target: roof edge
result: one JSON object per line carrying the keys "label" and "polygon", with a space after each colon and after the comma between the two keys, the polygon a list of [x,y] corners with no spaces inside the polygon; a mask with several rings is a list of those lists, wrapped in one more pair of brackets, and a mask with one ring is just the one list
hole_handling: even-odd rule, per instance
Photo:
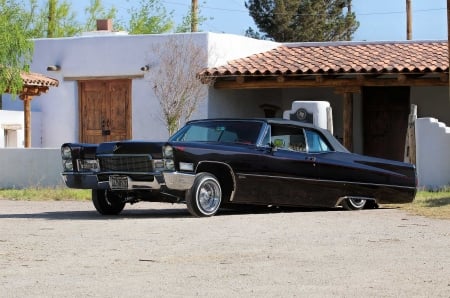
{"label": "roof edge", "polygon": [[419,44],[442,43],[447,43],[449,40],[403,40],[401,41],[343,41],[321,42],[294,42],[280,43],[280,45],[290,48],[295,47],[307,47],[328,46],[340,46],[363,45],[398,44]]}

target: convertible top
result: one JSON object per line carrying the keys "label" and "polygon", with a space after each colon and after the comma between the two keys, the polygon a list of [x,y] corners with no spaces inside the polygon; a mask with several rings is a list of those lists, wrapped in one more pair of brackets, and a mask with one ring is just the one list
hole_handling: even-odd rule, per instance
{"label": "convertible top", "polygon": [[195,122],[221,121],[225,121],[262,122],[269,124],[291,125],[305,128],[309,128],[317,130],[321,132],[327,139],[335,150],[335,151],[348,153],[350,152],[327,130],[314,125],[309,123],[302,122],[280,118],[212,118],[210,119],[200,119],[188,121],[186,124],[197,123]]}

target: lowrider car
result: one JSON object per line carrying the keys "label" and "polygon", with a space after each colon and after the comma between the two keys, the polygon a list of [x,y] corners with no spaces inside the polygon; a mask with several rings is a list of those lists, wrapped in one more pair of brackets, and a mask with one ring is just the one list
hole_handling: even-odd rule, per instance
{"label": "lowrider car", "polygon": [[416,193],[417,181],[415,167],[411,164],[355,154],[348,151],[327,131],[311,125],[295,121],[280,119],[208,119],[190,121],[166,142],[136,141],[107,142],[98,145],[73,143],[63,144],[61,148],[63,167],[62,175],[67,187],[92,189],[92,201],[98,212],[105,215],[119,214],[127,203],[146,201],[185,203],[190,213],[197,217],[214,216],[222,206],[244,205],[260,205],[341,208],[349,210],[358,210],[381,203],[412,203]]}

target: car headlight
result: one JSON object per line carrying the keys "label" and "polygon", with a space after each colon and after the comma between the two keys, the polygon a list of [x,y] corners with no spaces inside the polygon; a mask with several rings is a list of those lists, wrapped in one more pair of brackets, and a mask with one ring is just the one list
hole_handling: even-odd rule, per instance
{"label": "car headlight", "polygon": [[174,171],[175,169],[175,164],[173,160],[169,159],[165,160],[165,170]]}
{"label": "car headlight", "polygon": [[73,164],[71,159],[66,159],[68,160],[63,160],[63,170],[66,171],[73,171]]}
{"label": "car headlight", "polygon": [[72,157],[72,151],[70,147],[68,146],[63,146],[61,149],[61,153],[62,159],[71,159]]}
{"label": "car headlight", "polygon": [[163,157],[166,159],[172,159],[173,157],[173,147],[169,145],[165,146],[164,145],[163,152]]}
{"label": "car headlight", "polygon": [[85,171],[98,172],[100,169],[98,160],[94,159],[78,159],[77,162],[78,170],[81,171]]}

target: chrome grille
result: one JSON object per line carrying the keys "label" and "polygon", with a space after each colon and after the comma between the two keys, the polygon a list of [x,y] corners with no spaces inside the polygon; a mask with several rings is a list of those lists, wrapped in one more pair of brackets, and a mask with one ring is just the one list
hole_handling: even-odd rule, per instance
{"label": "chrome grille", "polygon": [[150,155],[103,155],[98,157],[100,164],[100,168],[102,172],[118,171],[125,172],[152,172],[153,170],[152,159]]}

